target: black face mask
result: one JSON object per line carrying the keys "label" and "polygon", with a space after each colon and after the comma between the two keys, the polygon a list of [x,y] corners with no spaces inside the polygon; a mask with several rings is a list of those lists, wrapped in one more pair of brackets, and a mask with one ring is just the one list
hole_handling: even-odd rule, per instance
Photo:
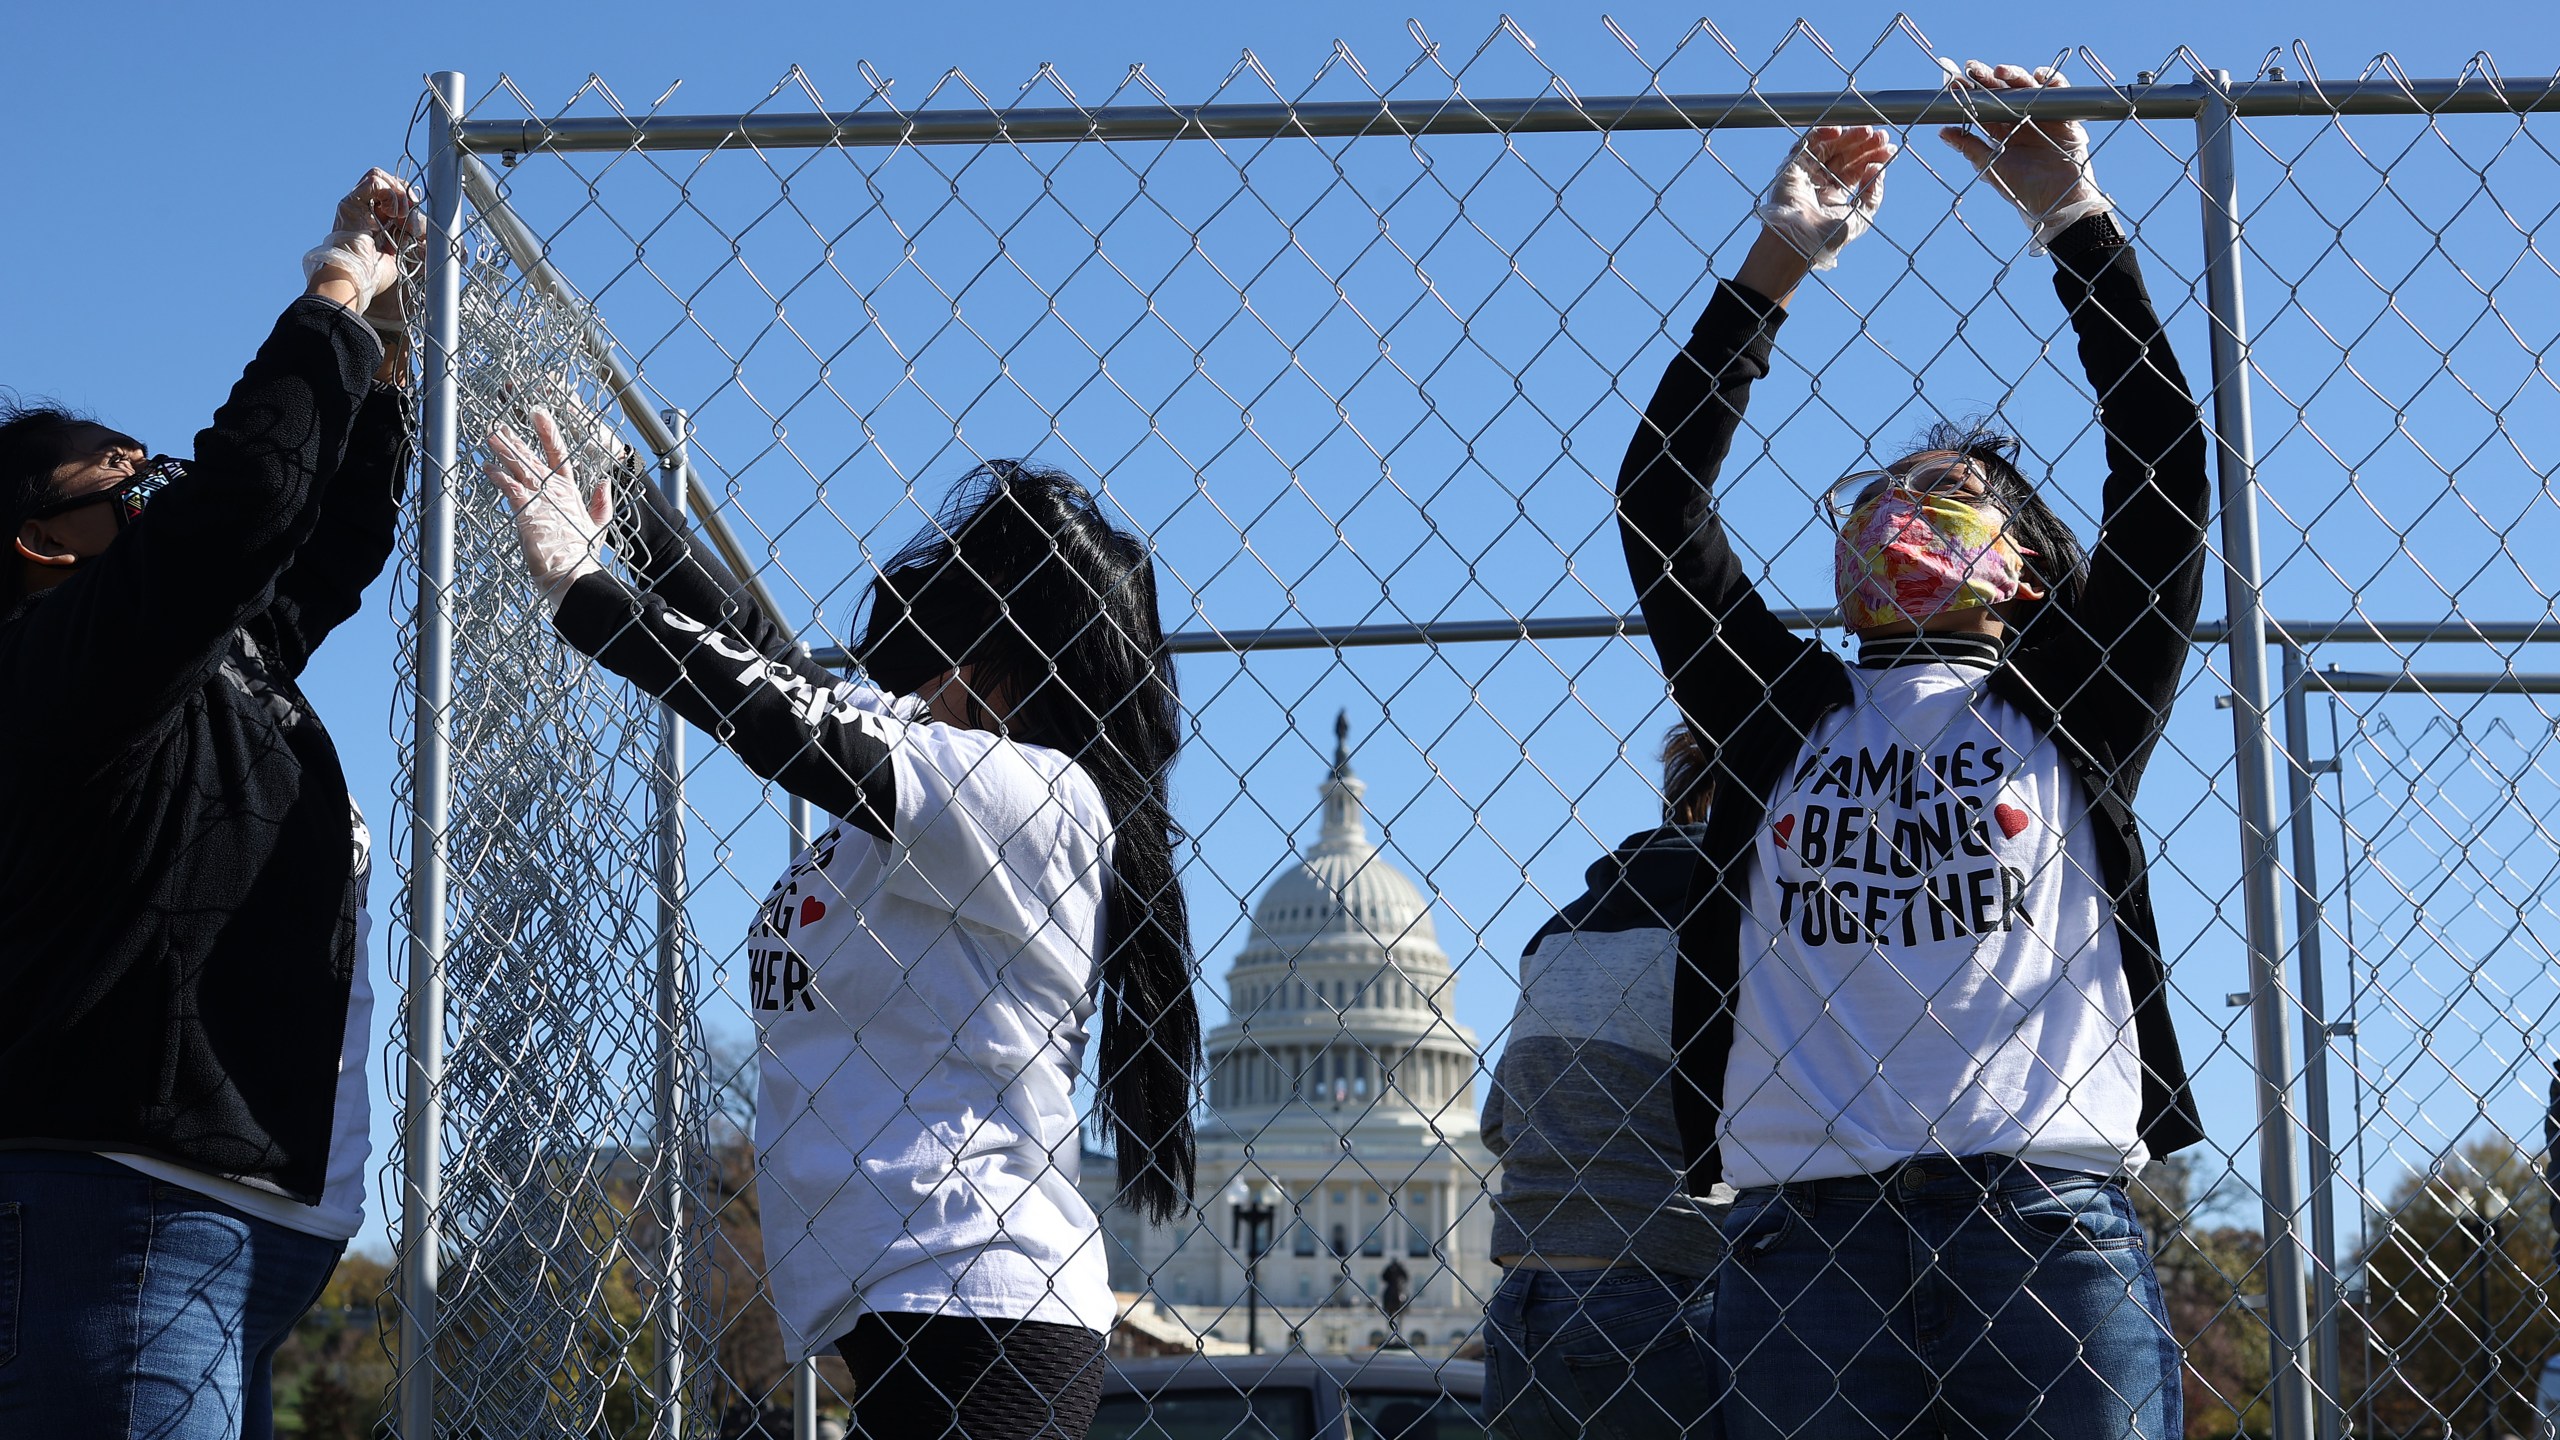
{"label": "black face mask", "polygon": [[154,498],[170,484],[186,476],[186,462],[160,455],[144,463],[132,475],[110,488],[51,501],[29,512],[25,518],[32,520],[49,518],[92,504],[111,503],[119,534],[139,519]]}

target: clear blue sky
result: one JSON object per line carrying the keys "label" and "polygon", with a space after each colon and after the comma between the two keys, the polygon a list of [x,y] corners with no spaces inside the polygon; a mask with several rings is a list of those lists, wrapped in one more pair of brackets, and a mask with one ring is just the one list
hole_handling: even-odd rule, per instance
{"label": "clear blue sky", "polygon": [[[331,199],[367,165],[397,163],[427,70],[458,68],[484,93],[502,71],[545,107],[597,73],[635,107],[684,82],[673,110],[730,111],[757,104],[795,62],[842,104],[862,93],[857,61],[895,79],[909,104],[956,66],[1000,101],[1049,63],[1083,96],[1107,94],[1136,62],[1175,100],[1206,99],[1249,48],[1287,89],[1313,75],[1341,41],[1376,73],[1401,69],[1416,53],[1402,9],[1369,5],[584,6],[466,4],[219,7],[103,4],[21,7],[0,57],[0,120],[11,223],[0,230],[8,322],[0,331],[0,384],[80,405],[160,448],[182,453],[275,310],[297,290],[295,259],[323,226]],[[1455,678],[1420,657],[1373,652],[1356,673],[1286,663],[1252,673],[1195,665],[1192,690],[1235,711],[1228,729],[1206,731],[1226,760],[1185,782],[1224,828],[1205,842],[1242,872],[1232,887],[1247,899],[1305,813],[1334,706],[1351,705],[1365,728],[1383,696],[1411,697],[1398,719],[1410,738],[1363,753],[1375,800],[1411,816],[1397,840],[1402,857],[1452,890],[1441,939],[1472,967],[1464,1018],[1491,1034],[1510,1003],[1498,971],[1542,913],[1537,897],[1506,901],[1522,880],[1569,894],[1593,840],[1642,823],[1640,787],[1589,767],[1523,790],[1495,766],[1433,810],[1430,761],[1503,748],[1500,729],[1535,730],[1564,691],[1556,668],[1474,678],[1513,707],[1496,725],[1446,698]],[[2269,49],[2306,39],[2327,74],[2347,74],[2387,50],[2412,74],[2450,74],[2483,49],[2510,75],[2549,74],[2560,61],[2560,24],[2543,5],[2472,6],[2456,15],[2357,1],[2299,6],[1945,5],[1913,20],[1942,52],[2040,59],[2086,44],[2123,74],[2163,63],[2183,43],[2216,65],[2250,72]],[[359,798],[379,827],[391,811],[391,623],[380,602],[331,642],[312,692],[346,753]],[[1592,7],[1535,4],[1511,11],[1546,63],[1588,95],[1637,88],[1643,74]],[[2374,586],[2309,576],[2304,603],[2333,608],[2354,591],[2375,615],[2442,612],[2423,578],[2377,563]],[[2228,810],[2155,805],[2151,817],[2204,872],[2230,847]],[[2227,728],[2202,697],[2183,714],[2188,800],[2213,788]],[[1864,54],[1893,23],[1889,7],[1832,4],[1811,19],[1845,56]],[[1500,11],[1433,3],[1418,23],[1454,56],[1486,44]],[[1500,603],[1568,614],[1622,599],[1623,581],[1594,577],[1592,593],[1553,593],[1553,581],[1495,587]],[[1781,11],[1731,8],[1712,17],[1746,58],[1768,54],[1787,35]],[[1695,11],[1635,5],[1611,13],[1651,55],[1680,41]],[[1506,808],[1533,839],[1514,855],[1467,848],[1464,816]],[[1929,84],[1916,47],[1897,40],[1864,78],[1871,85]],[[1535,77],[1506,40],[1473,93],[1516,92]],[[2501,615],[2523,615],[2536,581],[2511,569],[2485,578]],[[1798,39],[1776,72],[1788,89],[1822,86],[1818,56]],[[1214,975],[1233,948],[1236,896],[1202,935]],[[1583,656],[1584,681],[1629,682],[1628,662]],[[1899,178],[1888,222],[1930,201],[1909,175]],[[2237,989],[2223,944],[2197,991]],[[2170,903],[2203,915],[2221,893],[2201,882]],[[1574,734],[1629,732],[1644,721],[1605,715]],[[1497,614],[1490,596],[1451,604],[1452,615]],[[1392,541],[1421,514],[1417,507],[1380,521]],[[1623,430],[1623,410],[1591,416],[1594,435]],[[2127,160],[2156,200],[2175,185]],[[2176,244],[2192,252],[2194,222],[2171,214]],[[768,493],[769,473],[736,476],[743,493]],[[934,453],[917,466],[930,481],[955,469]],[[1238,799],[1271,796],[1268,814],[1238,814]],[[639,317],[607,300],[607,313],[630,334]],[[1568,485],[1545,523],[1583,503]],[[737,869],[755,878],[769,857],[746,854]],[[1456,668],[1495,665],[1491,652],[1454,659]],[[840,626],[849,595],[835,595],[826,612]],[[1315,578],[1361,586],[1357,569]],[[2307,520],[2286,545],[2311,550]],[[1511,562],[1491,537],[1478,554]],[[1733,217],[1717,214],[1708,247]]]}

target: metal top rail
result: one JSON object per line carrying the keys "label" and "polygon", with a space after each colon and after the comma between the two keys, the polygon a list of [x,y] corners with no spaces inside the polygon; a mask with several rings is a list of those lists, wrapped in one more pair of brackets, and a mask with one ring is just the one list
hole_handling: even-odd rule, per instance
{"label": "metal top rail", "polygon": [[2560,674],[2542,673],[2453,672],[2351,672],[2332,669],[2308,673],[2303,683],[2309,691],[2337,694],[2462,694],[2549,695],[2560,694]]}
{"label": "metal top rail", "polygon": [[1985,114],[2084,120],[2193,119],[2218,96],[2239,116],[2511,114],[2560,109],[2560,77],[2512,81],[2477,75],[2454,79],[2322,81],[2253,80],[2220,87],[2208,81],[2095,86],[2025,94],[1959,97],[1941,89],[1473,99],[1456,95],[1431,99],[1077,107],[699,115],[650,115],[458,122],[452,132],[465,152],[511,155],[537,152],[820,148],[1104,141],[1160,141],[1785,128],[1840,123],[1963,124]]}
{"label": "metal top rail", "polygon": [[[1228,631],[1213,626],[1175,631],[1165,635],[1165,649],[1171,654],[1213,654],[1409,645],[1526,642],[1648,636],[1650,629],[1641,614],[1414,622]],[[2328,643],[2430,644],[2463,643],[2506,645],[2560,642],[2560,617],[2547,622],[2395,621],[2270,621],[2271,642],[2299,647]],[[1777,610],[1776,617],[1795,630],[1840,628],[1838,610]],[[2231,633],[2227,621],[2204,621],[2190,635],[2199,644],[2224,644]],[[853,658],[842,646],[813,650],[814,660],[832,668],[850,668]]]}

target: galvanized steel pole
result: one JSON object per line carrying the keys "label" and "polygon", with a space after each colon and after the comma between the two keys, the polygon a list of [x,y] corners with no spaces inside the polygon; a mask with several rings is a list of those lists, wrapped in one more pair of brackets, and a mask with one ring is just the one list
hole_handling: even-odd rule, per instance
{"label": "galvanized steel pole", "polygon": [[2304,1100],[2309,1137],[2309,1195],[2312,1248],[2312,1328],[2316,1343],[2315,1429],[2318,1440],[2340,1440],[2344,1434],[2335,1204],[2335,1155],[2332,1145],[2329,1070],[2331,1046],[2339,1031],[2327,1018],[2322,949],[2324,918],[2318,878],[2318,840],[2314,816],[2316,768],[2311,760],[2306,686],[2307,662],[2302,650],[2287,642],[2282,648],[2285,734],[2300,998],[2306,1063]]}
{"label": "galvanized steel pole", "polygon": [[2539,695],[2560,694],[2560,673],[2482,672],[2349,672],[2330,668],[2308,675],[2307,682],[2313,689],[2336,694],[2414,694]]}
{"label": "galvanized steel pole", "polygon": [[2258,116],[2313,115],[2521,114],[2560,109],[2560,78],[2403,79],[2104,84],[2045,91],[1957,97],[1940,88],[1845,93],[1832,91],[1510,97],[1078,107],[941,108],[902,111],[882,105],[845,113],[780,112],[724,115],[651,114],[472,122],[463,129],[465,147],[479,154],[1002,145],[1181,141],[1754,129],[1859,124],[1918,126],[1975,121],[1987,109],[2039,120],[2178,120],[2220,112]]}
{"label": "galvanized steel pole", "polygon": [[[817,1359],[811,1357],[800,1360],[794,1368],[793,1440],[818,1440],[818,1390]],[[817,819],[814,807],[810,802],[797,796],[788,796],[788,823],[791,831],[793,855],[813,841],[817,833]]]}
{"label": "galvanized steel pole", "polygon": [[447,886],[444,846],[451,798],[449,716],[452,694],[453,475],[458,453],[459,402],[456,371],[461,287],[461,147],[453,133],[466,101],[466,77],[448,70],[430,77],[432,133],[427,177],[419,516],[419,571],[416,604],[406,1023],[408,1033],[399,1281],[398,1423],[401,1440],[432,1440],[434,1426],[442,1106],[440,1093],[445,1015],[443,980]]}
{"label": "galvanized steel pole", "polygon": [[[671,704],[658,705],[658,747],[654,783],[657,914],[656,1020],[658,1025],[653,1125],[653,1166],[663,1241],[655,1324],[657,1347],[654,1387],[658,1407],[650,1434],[672,1440],[684,1437],[688,1360],[688,1250],[691,1222],[689,1113],[692,1021],[685,901],[685,722]],[[672,442],[660,455],[661,488],[681,525],[686,515],[689,420],[684,411],[669,409],[662,415]]]}
{"label": "galvanized steel pole", "polygon": [[[1164,636],[1164,649],[1171,654],[1237,654],[1319,649],[1644,638],[1650,631],[1641,614],[1545,616],[1492,620],[1450,620],[1236,630],[1205,627],[1176,630]],[[2479,643],[2501,645],[2560,642],[2560,625],[2544,622],[2379,622],[2357,619],[2346,621],[2267,621],[2261,626],[2300,646],[2328,643]],[[2549,675],[2377,674],[2324,671],[2315,680],[2321,688],[2344,691],[2388,685],[2409,692],[2429,691],[2440,684],[2453,693],[2560,693],[2560,684]],[[1795,630],[1839,629],[1838,610],[1776,610],[1775,619]],[[2198,644],[2225,644],[2233,633],[2227,621],[2200,621],[2190,636]],[[816,663],[838,671],[852,668],[853,657],[841,647],[815,649]]]}
{"label": "galvanized steel pole", "polygon": [[2275,1440],[2311,1440],[2312,1388],[2307,1357],[2297,1144],[2299,1125],[2292,1103],[2292,1062],[2281,961],[2284,943],[2278,894],[2281,881],[2274,816],[2274,746],[2266,649],[2267,625],[2257,525],[2257,486],[2248,377],[2248,334],[2242,290],[2242,224],[2237,203],[2234,129],[2226,71],[2205,75],[2206,102],[2198,118],[2198,158],[2211,329],[2212,410],[2218,460],[2238,810],[2259,1121],[2260,1186],[2265,1220],[2272,1404]]}

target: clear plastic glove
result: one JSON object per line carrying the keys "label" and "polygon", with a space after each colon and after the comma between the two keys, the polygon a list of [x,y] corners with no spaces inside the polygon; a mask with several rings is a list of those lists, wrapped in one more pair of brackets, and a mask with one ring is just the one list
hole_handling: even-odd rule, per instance
{"label": "clear plastic glove", "polygon": [[1790,245],[1817,271],[1834,268],[1840,249],[1867,231],[1882,201],[1884,167],[1897,151],[1893,142],[1880,127],[1821,127],[1808,130],[1791,150],[1754,210],[1768,231]]}
{"label": "clear plastic glove", "polygon": [[[2077,121],[1999,122],[1977,119],[1978,130],[1957,125],[1941,129],[1941,137],[2017,208],[2031,230],[2036,253],[2043,253],[2054,238],[2078,220],[2115,209],[2110,199],[2096,186],[2091,170],[2089,141],[2085,127]],[[1959,93],[2062,88],[2069,82],[2053,67],[2027,68],[1968,61],[1962,66],[1942,57],[1946,87]]]}
{"label": "clear plastic glove", "polygon": [[591,496],[581,490],[558,425],[547,409],[535,408],[530,414],[541,455],[511,429],[503,426],[491,431],[486,472],[514,507],[518,534],[529,572],[554,615],[576,581],[601,569],[601,547],[613,515],[609,471],[600,477]]}
{"label": "clear plastic glove", "polygon": [[567,458],[579,473],[604,474],[636,463],[633,448],[624,438],[612,416],[612,402],[604,396],[583,393],[575,376],[564,369],[509,382],[500,391],[509,413],[530,424],[535,413],[546,410],[552,415],[564,442]]}
{"label": "clear plastic glove", "polygon": [[400,302],[401,259],[424,237],[424,218],[417,210],[417,196],[412,186],[375,167],[338,204],[331,231],[302,258],[304,278],[310,284],[326,269],[350,281],[358,289],[356,308],[375,328],[389,334],[406,334],[406,325]]}

